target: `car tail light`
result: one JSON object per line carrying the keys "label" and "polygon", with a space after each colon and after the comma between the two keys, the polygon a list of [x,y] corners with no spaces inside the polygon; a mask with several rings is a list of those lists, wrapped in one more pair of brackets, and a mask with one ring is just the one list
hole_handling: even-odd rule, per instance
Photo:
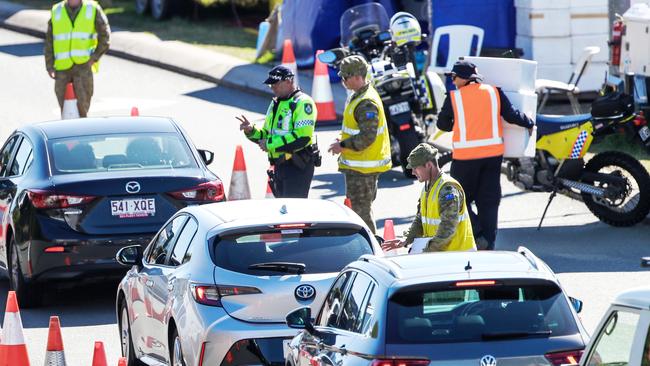
{"label": "car tail light", "polygon": [[199,366],[203,366],[203,363],[205,354],[206,342],[203,342],[201,348],[199,360]]}
{"label": "car tail light", "polygon": [[545,354],[545,356],[554,366],[567,365],[577,365],[584,351],[585,350],[571,350],[573,351],[554,352]]}
{"label": "car tail light", "polygon": [[51,191],[29,190],[27,194],[34,207],[40,209],[51,209],[72,207],[85,204],[90,202],[96,198],[95,196],[81,195],[77,195],[57,194]]}
{"label": "car tail light", "polygon": [[177,199],[187,201],[221,201],[225,198],[223,183],[219,180],[212,181],[203,183],[191,188],[178,191],[170,192],[167,194]]}
{"label": "car tail light", "polygon": [[49,253],[60,253],[65,252],[65,247],[61,246],[51,246],[53,247],[48,247],[44,249],[44,252]]}
{"label": "car tail light", "polygon": [[375,359],[371,364],[371,366],[424,366],[429,365],[430,361],[425,359]]}
{"label": "car tail light", "polygon": [[458,287],[466,287],[485,286],[494,286],[497,282],[493,280],[476,280],[474,281],[466,281],[456,282],[455,286]]}
{"label": "car tail light", "polygon": [[634,125],[638,127],[647,125],[647,121],[645,118],[643,111],[641,111],[636,117],[633,122]]}
{"label": "car tail light", "polygon": [[222,307],[221,298],[226,296],[241,295],[254,294],[261,293],[261,291],[254,287],[241,286],[207,285],[192,285],[192,293],[195,300],[199,303],[206,305]]}
{"label": "car tail light", "polygon": [[401,125],[400,124],[399,129],[400,131],[404,131],[410,129],[411,127],[409,123]]}
{"label": "car tail light", "polygon": [[310,226],[313,224],[303,223],[297,223],[293,224],[279,224],[274,226],[274,228],[281,229],[288,229],[305,228]]}

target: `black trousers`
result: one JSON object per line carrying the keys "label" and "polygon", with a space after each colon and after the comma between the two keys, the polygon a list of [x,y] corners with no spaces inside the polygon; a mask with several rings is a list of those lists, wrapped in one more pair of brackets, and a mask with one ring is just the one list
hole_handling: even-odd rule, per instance
{"label": "black trousers", "polygon": [[[465,192],[467,205],[475,238],[484,237],[488,243],[487,249],[494,249],[496,239],[498,218],[498,210],[502,193],[500,183],[500,173],[503,156],[494,157],[472,160],[453,160],[450,172],[451,176],[458,180]],[[472,202],[476,204],[477,212],[475,213],[471,206]]]}
{"label": "black trousers", "polygon": [[303,169],[298,168],[291,160],[279,163],[274,166],[275,174],[274,182],[275,190],[275,194],[276,198],[307,198],[314,173],[314,162],[308,162]]}

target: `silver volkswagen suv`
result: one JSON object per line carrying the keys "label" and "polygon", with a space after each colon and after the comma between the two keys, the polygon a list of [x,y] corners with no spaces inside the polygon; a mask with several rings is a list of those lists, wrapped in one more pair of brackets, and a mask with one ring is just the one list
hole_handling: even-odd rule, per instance
{"label": "silver volkswagen suv", "polygon": [[381,253],[378,243],[361,219],[347,207],[330,201],[298,199],[270,199],[235,201],[184,208],[171,218],[143,252],[139,246],[125,247],[118,254],[118,262],[132,266],[119,285],[116,306],[123,353],[130,364],[207,366],[254,365],[284,365],[283,342],[287,342],[298,332],[285,324],[284,314],[301,305],[320,307],[331,284],[342,268],[366,254]]}
{"label": "silver volkswagen suv", "polygon": [[556,277],[548,266],[527,249],[520,247],[517,252],[453,252],[407,255],[383,258],[365,256],[346,267],[335,281],[322,307],[314,309],[315,320],[309,307],[299,308],[287,315],[288,326],[305,329],[285,348],[286,366],[328,365],[417,366],[431,365],[444,366],[520,366],[557,366],[578,361],[588,339],[577,315],[582,303],[566,296]]}

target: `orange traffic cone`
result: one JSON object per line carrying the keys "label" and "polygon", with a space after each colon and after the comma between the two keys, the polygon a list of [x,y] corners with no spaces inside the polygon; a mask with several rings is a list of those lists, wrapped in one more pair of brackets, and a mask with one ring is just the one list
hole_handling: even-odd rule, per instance
{"label": "orange traffic cone", "polygon": [[267,199],[272,199],[276,197],[273,194],[272,190],[270,186],[270,183],[271,182],[267,181],[267,187],[265,195],[266,200]]}
{"label": "orange traffic cone", "polygon": [[23,328],[17,301],[15,291],[9,291],[6,306],[6,310],[4,320],[4,330],[2,340],[0,344],[0,366],[29,366],[30,364],[23,334]]}
{"label": "orange traffic cone", "polygon": [[132,106],[131,112],[131,116],[139,116],[139,112],[138,108],[134,106],[133,108]]}
{"label": "orange traffic cone", "polygon": [[99,341],[95,341],[94,348],[92,366],[107,366],[107,364],[105,352],[103,342]]}
{"label": "orange traffic cone", "polygon": [[241,145],[237,145],[236,150],[235,157],[231,179],[228,200],[236,200],[251,199],[250,190],[246,171],[246,167],[242,147]]}
{"label": "orange traffic cone", "polygon": [[299,85],[298,74],[298,70],[291,39],[285,39],[283,46],[282,65],[288,68],[293,71],[294,75],[294,84],[297,88]]}
{"label": "orange traffic cone", "polygon": [[395,240],[394,224],[392,219],[388,219],[386,220],[385,220],[383,236],[384,240]]}
{"label": "orange traffic cone", "polygon": [[60,322],[58,316],[51,316],[49,323],[49,329],[47,346],[45,360],[45,365],[50,366],[66,366],[63,344],[61,333]]}
{"label": "orange traffic cone", "polygon": [[120,357],[118,361],[118,366],[127,366],[127,359],[124,357]]}
{"label": "orange traffic cone", "polygon": [[62,119],[70,119],[79,118],[80,116],[78,108],[77,101],[75,94],[73,84],[69,82],[66,86],[64,97],[64,101],[62,111]]}
{"label": "orange traffic cone", "polygon": [[352,209],[352,206],[350,198],[346,197],[344,200],[344,205],[351,209]]}
{"label": "orange traffic cone", "polygon": [[331,85],[329,79],[327,65],[321,62],[318,58],[319,54],[323,53],[323,50],[317,50],[314,67],[314,75],[312,87],[312,97],[316,104],[316,108],[318,112],[317,117],[317,122],[337,122],[336,114]]}

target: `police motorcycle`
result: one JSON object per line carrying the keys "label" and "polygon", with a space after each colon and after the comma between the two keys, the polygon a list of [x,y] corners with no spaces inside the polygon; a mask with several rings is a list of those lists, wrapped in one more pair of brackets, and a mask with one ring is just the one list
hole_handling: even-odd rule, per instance
{"label": "police motorcycle", "polygon": [[[633,98],[625,93],[613,90],[593,101],[590,114],[556,116],[539,114],[536,116],[537,136],[535,156],[531,158],[504,159],[501,172],[521,190],[537,192],[552,192],[539,222],[538,231],[554,197],[559,193],[574,199],[583,201],[589,210],[601,221],[610,225],[619,227],[632,226],[644,220],[650,211],[650,175],[637,159],[625,153],[614,151],[606,151],[598,153],[585,160],[585,156],[592,145],[602,141],[605,136],[621,133],[638,143],[650,153],[650,129],[644,115],[635,111]],[[439,163],[443,167],[452,160],[452,152],[446,152],[440,155]]]}
{"label": "police motorcycle", "polygon": [[374,85],[382,99],[391,138],[391,152],[394,164],[400,164],[406,176],[412,178],[412,172],[406,168],[406,159],[411,150],[421,142],[426,141],[435,131],[436,117],[445,97],[446,89],[440,77],[434,72],[426,73],[424,65],[419,59],[426,59],[426,54],[415,49],[426,36],[422,34],[418,21],[411,14],[404,12],[397,13],[389,20],[386,11],[380,3],[369,3],[353,7],[345,11],[340,20],[341,34],[341,47],[329,50],[319,55],[319,60],[336,68],[341,60],[347,56],[355,54],[363,56],[371,66],[370,73]]}

